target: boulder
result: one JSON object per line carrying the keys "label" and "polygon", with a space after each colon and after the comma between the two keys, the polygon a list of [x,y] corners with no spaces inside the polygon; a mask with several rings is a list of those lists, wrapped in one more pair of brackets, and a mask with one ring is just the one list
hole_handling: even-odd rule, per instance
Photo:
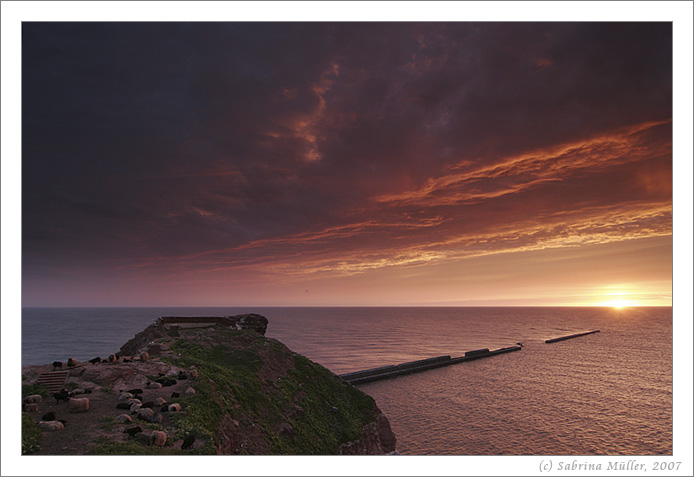
{"label": "boulder", "polygon": [[294,434],[294,430],[292,426],[285,422],[281,424],[278,434],[280,436],[290,436]]}
{"label": "boulder", "polygon": [[151,423],[161,423],[163,420],[163,416],[162,414],[158,412],[154,412],[151,417],[147,418],[146,420]]}
{"label": "boulder", "polygon": [[155,406],[160,407],[165,404],[166,404],[167,401],[163,398],[161,397],[157,397],[159,398],[155,398],[153,402]]}
{"label": "boulder", "polygon": [[261,315],[252,313],[252,314],[237,315],[231,318],[237,319],[236,328],[240,330],[252,330],[257,332],[262,335],[265,335],[268,323],[267,318]]}
{"label": "boulder", "polygon": [[121,414],[117,416],[114,418],[115,422],[124,423],[130,423],[132,422],[132,418],[129,415],[125,414]]}
{"label": "boulder", "polygon": [[68,410],[71,412],[85,412],[89,410],[89,398],[68,398]]}
{"label": "boulder", "polygon": [[151,419],[154,414],[154,411],[150,408],[140,408],[135,411],[137,414],[138,419],[147,420]]}
{"label": "boulder", "polygon": [[151,435],[150,434],[150,438],[149,442],[151,446],[155,446],[162,447],[165,445],[167,436],[165,432],[159,431],[153,431]]}
{"label": "boulder", "polygon": [[177,380],[172,377],[166,376],[157,379],[156,382],[161,384],[163,386],[172,386],[176,384],[177,384]]}
{"label": "boulder", "polygon": [[181,445],[181,449],[187,449],[193,446],[193,445],[195,441],[195,436],[193,433],[189,433],[185,438]]}
{"label": "boulder", "polygon": [[83,368],[82,380],[93,383],[103,387],[109,386],[115,389],[126,389],[125,383],[130,382],[135,378],[135,368],[127,365],[122,365],[116,364],[109,366],[91,366]]}
{"label": "boulder", "polygon": [[162,349],[161,344],[157,343],[152,343],[154,344],[149,345],[148,350],[149,354],[153,357],[157,357],[161,356],[162,352]]}
{"label": "boulder", "polygon": [[84,367],[74,367],[70,369],[70,378],[74,378],[81,377],[84,373]]}
{"label": "boulder", "polygon": [[391,429],[389,421],[383,413],[380,413],[375,421],[365,425],[363,428],[361,437],[354,441],[346,443],[341,445],[338,452],[342,455],[367,455],[380,454],[380,455],[392,453],[395,451],[396,438]]}
{"label": "boulder", "polygon": [[47,431],[49,432],[53,431],[62,430],[64,429],[64,426],[62,422],[58,421],[39,421],[38,424],[39,428],[43,431]]}

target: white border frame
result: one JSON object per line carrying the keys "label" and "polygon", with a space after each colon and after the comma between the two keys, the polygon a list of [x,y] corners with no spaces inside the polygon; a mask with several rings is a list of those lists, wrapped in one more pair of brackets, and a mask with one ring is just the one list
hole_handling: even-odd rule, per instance
{"label": "white border frame", "polygon": [[[2,475],[200,475],[442,475],[537,475],[542,457],[471,457],[463,456],[441,457],[257,457],[217,458],[57,457],[21,456],[20,414],[17,410],[17,394],[21,305],[21,168],[21,21],[403,21],[665,21],[674,23],[674,123],[673,343],[677,354],[674,358],[674,436],[673,457],[635,457],[638,462],[683,461],[680,471],[669,475],[692,475],[692,157],[692,28],[693,6],[691,2],[649,2],[290,2],[14,2],[2,1],[2,368]],[[579,457],[577,462],[603,462],[604,468],[609,459],[600,457]],[[588,472],[565,472],[564,475],[592,475]],[[613,472],[612,475],[629,475],[629,472]],[[574,457],[560,459],[570,462]]]}

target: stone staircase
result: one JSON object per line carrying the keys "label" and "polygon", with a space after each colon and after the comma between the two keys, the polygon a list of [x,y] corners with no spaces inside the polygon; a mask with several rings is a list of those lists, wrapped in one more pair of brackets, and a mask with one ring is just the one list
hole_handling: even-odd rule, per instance
{"label": "stone staircase", "polygon": [[54,393],[59,391],[62,389],[69,374],[69,371],[54,371],[52,372],[46,372],[41,374],[38,379],[37,384],[42,384],[47,388],[49,392]]}

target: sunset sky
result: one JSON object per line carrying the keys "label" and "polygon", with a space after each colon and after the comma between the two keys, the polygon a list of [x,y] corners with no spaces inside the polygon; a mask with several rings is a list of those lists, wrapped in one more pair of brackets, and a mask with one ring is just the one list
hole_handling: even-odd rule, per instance
{"label": "sunset sky", "polygon": [[673,244],[673,94],[672,23],[450,23],[23,23],[22,33],[22,302],[24,306],[543,305],[672,305]]}

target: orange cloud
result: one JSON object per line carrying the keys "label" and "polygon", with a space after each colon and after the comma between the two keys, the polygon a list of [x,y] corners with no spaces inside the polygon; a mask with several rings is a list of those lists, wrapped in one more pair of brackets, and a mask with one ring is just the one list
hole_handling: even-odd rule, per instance
{"label": "orange cloud", "polygon": [[[305,145],[305,150],[303,154],[303,159],[307,162],[316,162],[322,160],[322,155],[319,149],[318,144],[317,126],[323,117],[327,108],[327,103],[325,96],[330,90],[334,84],[336,79],[339,75],[339,63],[333,62],[327,69],[322,72],[318,80],[310,86],[310,90],[315,96],[318,102],[317,106],[310,113],[297,116],[291,119],[284,125],[279,128],[289,130],[289,137],[303,141]],[[288,99],[295,99],[298,95],[298,91],[284,88],[281,94]],[[288,136],[275,130],[264,132],[268,136],[277,139]]]}
{"label": "orange cloud", "polygon": [[[670,121],[645,123],[579,142],[566,144],[505,158],[493,164],[478,167],[468,160],[461,161],[438,177],[431,178],[420,188],[374,197],[365,205],[345,211],[344,218],[335,225],[250,241],[240,245],[177,256],[156,257],[132,262],[124,268],[135,274],[171,273],[182,279],[210,274],[280,282],[297,278],[350,276],[381,269],[410,268],[499,254],[507,254],[550,249],[563,249],[649,238],[670,236],[672,232],[672,202],[660,194],[646,199],[638,195],[616,201],[578,200],[553,205],[551,196],[538,205],[536,196],[533,205],[522,195],[548,184],[562,184],[577,175],[600,177],[607,169],[670,154],[670,143],[647,143],[648,132]],[[662,167],[648,166],[658,174],[635,173],[643,183],[638,187],[660,191],[668,189],[668,176]],[[209,220],[216,220],[205,207],[194,206],[190,209]],[[520,201],[498,202],[508,195],[520,195]],[[499,204],[510,209],[498,216],[493,212]],[[472,219],[468,212],[471,207],[479,211]],[[222,172],[224,168],[214,169],[209,172]]]}
{"label": "orange cloud", "polygon": [[[506,158],[495,164],[469,169],[469,160],[464,160],[451,168],[452,172],[436,178],[430,178],[422,188],[399,193],[376,196],[375,200],[383,203],[414,204],[426,206],[459,204],[493,198],[515,193],[532,188],[549,181],[562,181],[570,174],[586,169],[594,170],[641,160],[655,154],[669,153],[671,145],[660,145],[658,150],[643,147],[638,134],[652,128],[672,121],[646,123],[581,142],[567,144]],[[481,190],[477,185],[492,179],[496,180],[493,189]],[[506,183],[499,180],[506,179]]]}
{"label": "orange cloud", "polygon": [[[539,219],[521,221],[505,225],[483,233],[456,235],[454,230],[442,236],[435,233],[444,222],[443,218],[410,222],[379,223],[370,221],[272,239],[255,241],[238,247],[176,257],[164,257],[146,260],[134,265],[134,269],[145,270],[149,273],[161,267],[182,277],[189,275],[203,276],[210,273],[253,273],[278,281],[319,276],[348,276],[378,269],[396,267],[415,267],[429,264],[491,255],[576,247],[671,235],[672,231],[672,211],[669,203],[623,203],[618,210],[608,206],[594,207],[554,213]],[[415,235],[399,242],[387,240],[373,241],[369,235],[380,233],[387,228],[411,231],[421,229],[422,235]]]}

